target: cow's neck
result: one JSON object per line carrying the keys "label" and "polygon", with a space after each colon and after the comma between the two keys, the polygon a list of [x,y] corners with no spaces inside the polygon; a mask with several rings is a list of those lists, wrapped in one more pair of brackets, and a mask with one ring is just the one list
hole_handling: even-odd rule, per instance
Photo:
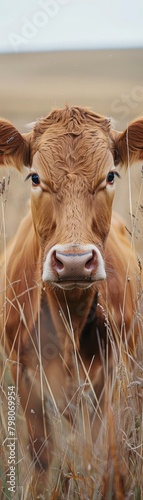
{"label": "cow's neck", "polygon": [[54,290],[47,286],[46,289],[46,293],[53,320],[57,333],[62,351],[63,358],[63,362],[67,368],[69,372],[73,372],[73,357],[74,350],[79,351],[80,340],[85,325],[91,312],[92,304],[93,306],[94,296],[97,303],[97,293],[92,287],[86,290],[82,290],[76,289],[72,291],[63,291],[58,289]]}

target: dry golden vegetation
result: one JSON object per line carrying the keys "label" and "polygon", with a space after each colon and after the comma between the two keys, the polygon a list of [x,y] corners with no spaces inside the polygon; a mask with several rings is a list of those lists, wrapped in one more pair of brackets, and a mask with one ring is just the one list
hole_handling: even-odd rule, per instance
{"label": "dry golden vegetation", "polygon": [[[74,416],[73,422],[67,423],[64,415],[54,407],[54,417],[51,418],[55,433],[55,451],[45,490],[36,497],[47,500],[90,500],[103,499],[126,500],[130,499],[139,500],[143,498],[143,363],[143,293],[140,285],[140,293],[137,298],[139,312],[135,320],[138,324],[139,333],[134,358],[128,352],[127,345],[123,345],[120,340],[121,336],[119,331],[119,357],[113,340],[112,345],[114,356],[114,371],[112,384],[106,378],[107,369],[106,362],[104,367],[105,377],[106,410],[104,420],[100,408],[100,401],[95,409],[92,399],[93,386],[87,394],[86,387],[79,385],[76,406],[71,400],[69,410]],[[141,67],[136,63],[136,73],[138,67],[138,81],[134,72],[131,85],[127,79],[126,66],[128,62],[127,76],[132,77],[131,69],[133,61],[139,60],[140,54],[132,54],[111,53],[101,51],[100,55],[95,53],[95,62],[96,70],[94,75],[93,69],[94,53],[71,55],[49,55],[52,75],[48,78],[51,69],[46,69],[47,54],[35,55],[29,81],[25,78],[23,88],[19,87],[17,95],[15,93],[16,74],[12,68],[13,64],[20,78],[20,70],[24,72],[31,67],[30,55],[19,55],[24,60],[20,63],[19,56],[3,56],[2,97],[4,92],[4,76],[8,77],[8,61],[11,65],[12,79],[12,92],[7,103],[7,87],[1,114],[21,127],[23,123],[28,122],[49,111],[51,105],[63,105],[67,101],[72,104],[91,105],[96,112],[112,115],[113,88],[115,97],[130,88],[130,92],[134,85],[141,85]],[[19,398],[16,393],[16,492],[13,496],[8,490],[7,476],[8,472],[7,421],[7,408],[8,386],[12,384],[8,360],[1,350],[1,366],[0,445],[0,477],[0,499],[35,500],[35,488],[37,479],[34,475],[34,464],[31,460],[29,453],[25,418],[20,406]],[[140,166],[135,166],[131,174],[122,175],[122,179],[118,185],[115,206],[126,219],[129,236],[140,254],[142,254],[143,226],[143,180]],[[7,241],[14,233],[21,217],[26,213],[29,193],[24,194],[27,189],[21,177],[17,174],[2,172],[0,188],[1,218],[1,248],[5,253]],[[91,438],[92,421],[97,411],[102,422],[97,441],[93,444]],[[123,72],[122,89],[117,88],[115,83],[116,66],[122,61]],[[128,121],[141,113],[136,102],[137,109],[129,109]],[[70,321],[67,325],[67,335],[72,335]],[[38,95],[38,105],[32,108],[29,95],[35,104]],[[106,320],[109,338],[111,334],[107,317]],[[103,80],[105,71],[107,77],[106,88]],[[59,91],[56,84],[58,72],[59,78]],[[141,259],[138,258],[140,272],[142,267]],[[90,380],[87,372],[86,379],[90,386]],[[94,90],[96,94],[96,103],[93,98]],[[123,128],[123,120],[119,118],[120,123]],[[74,67],[72,82],[70,77]],[[107,66],[103,71],[104,60]],[[24,85],[25,81],[27,85],[25,94]],[[46,88],[46,80],[48,84],[48,94]],[[80,92],[82,84],[82,94],[79,99]],[[42,474],[38,481],[42,483]],[[34,81],[34,97],[32,97]],[[96,71],[98,71],[98,76],[96,81]],[[118,87],[122,78],[120,77]],[[43,84],[41,88],[41,77]]]}

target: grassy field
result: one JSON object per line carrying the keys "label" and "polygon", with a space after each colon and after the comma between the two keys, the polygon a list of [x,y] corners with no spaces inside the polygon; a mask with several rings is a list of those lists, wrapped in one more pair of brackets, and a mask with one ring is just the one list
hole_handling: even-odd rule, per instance
{"label": "grassy field", "polygon": [[[0,461],[0,475],[1,499],[30,500],[40,499],[51,500],[126,500],[130,499],[142,500],[143,496],[143,370],[142,362],[143,356],[143,317],[140,312],[137,318],[139,331],[138,339],[134,358],[127,352],[126,347],[120,344],[120,353],[118,361],[114,341],[112,345],[115,365],[112,384],[106,379],[104,390],[106,395],[105,404],[105,417],[100,410],[100,401],[97,409],[92,400],[93,386],[87,396],[83,384],[77,387],[77,398],[76,405],[69,401],[69,411],[74,413],[73,421],[68,424],[62,412],[54,410],[51,422],[55,437],[55,447],[49,473],[45,484],[44,474],[34,473],[34,463],[30,457],[24,415],[20,407],[19,397],[15,397],[16,419],[15,433],[16,479],[16,492],[13,496],[8,489],[9,458],[8,437],[8,413],[7,409],[9,398],[8,388],[12,383],[8,365],[8,361],[3,354],[1,365],[1,378],[0,439],[1,444]],[[96,441],[92,443],[91,435],[93,421],[98,410],[102,424]],[[107,373],[107,367],[105,363],[105,373]],[[140,296],[138,302],[142,301]]]}
{"label": "grassy field", "polygon": [[[12,122],[22,133],[27,130],[26,125],[49,112],[53,107],[63,107],[66,103],[74,105],[88,106],[96,112],[108,116],[112,116],[117,130],[123,130],[131,120],[143,114],[143,50],[108,51],[95,51],[0,55],[1,76],[0,81],[0,115]],[[101,499],[106,500],[143,499],[143,390],[143,318],[141,313],[137,319],[139,326],[139,336],[137,344],[135,362],[128,355],[126,360],[124,350],[120,352],[120,358],[115,370],[114,404],[111,403],[113,388],[107,393],[106,416],[97,442],[93,445],[89,438],[88,442],[81,437],[84,426],[84,417],[82,409],[86,399],[79,387],[79,400],[76,408],[77,434],[75,438],[72,426],[68,429],[68,439],[64,431],[65,422],[61,414],[55,428],[57,433],[56,452],[50,473],[49,485],[42,495],[36,498],[59,500],[92,500]],[[1,436],[0,441],[3,445],[0,452],[0,499],[31,500],[35,499],[33,473],[33,466],[29,454],[25,422],[24,416],[18,402],[16,408],[16,435],[17,471],[16,475],[17,491],[14,497],[10,495],[6,482],[8,452],[5,442],[7,435],[7,388],[11,381],[7,359],[2,352],[1,375],[1,400],[0,423]],[[136,165],[127,173],[122,172],[122,178],[118,183],[114,207],[125,219],[129,238],[132,234],[137,253],[143,258],[143,178],[140,165]],[[30,193],[30,185],[24,183],[26,171],[21,175],[11,170],[6,171],[1,169],[1,180],[5,175],[6,189],[0,198],[1,206],[1,220],[0,247],[2,251],[9,240],[15,233],[21,219],[27,210]]]}

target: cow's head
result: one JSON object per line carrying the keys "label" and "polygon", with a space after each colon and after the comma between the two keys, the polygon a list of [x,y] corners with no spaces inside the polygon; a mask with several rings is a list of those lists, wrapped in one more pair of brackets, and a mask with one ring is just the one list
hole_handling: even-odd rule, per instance
{"label": "cow's head", "polygon": [[121,133],[112,130],[110,119],[95,114],[85,109],[67,107],[66,109],[54,111],[47,117],[37,122],[32,131],[28,134],[21,135],[12,125],[5,121],[0,120],[0,155],[1,163],[5,165],[13,165],[20,170],[23,164],[30,167],[30,171],[27,177],[31,179],[31,203],[34,227],[42,253],[42,278],[44,282],[51,282],[64,289],[81,288],[87,288],[97,281],[105,279],[106,275],[104,260],[104,248],[111,222],[112,204],[114,196],[116,175],[118,175],[116,168],[117,164],[126,165],[134,161],[143,159],[143,118],[129,125],[128,129]]}

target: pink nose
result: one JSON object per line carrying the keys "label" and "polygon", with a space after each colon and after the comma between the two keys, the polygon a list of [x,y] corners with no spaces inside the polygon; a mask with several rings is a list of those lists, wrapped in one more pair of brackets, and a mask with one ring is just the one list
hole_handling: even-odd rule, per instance
{"label": "pink nose", "polygon": [[82,253],[69,251],[67,252],[62,251],[62,246],[60,251],[58,246],[58,250],[54,250],[51,256],[51,264],[54,275],[56,271],[56,273],[58,280],[69,280],[67,281],[75,280],[73,281],[81,280],[79,281],[86,280],[90,280],[93,274],[95,274],[97,269],[98,263],[98,257],[95,249],[88,251],[83,252],[83,246],[82,249]]}

